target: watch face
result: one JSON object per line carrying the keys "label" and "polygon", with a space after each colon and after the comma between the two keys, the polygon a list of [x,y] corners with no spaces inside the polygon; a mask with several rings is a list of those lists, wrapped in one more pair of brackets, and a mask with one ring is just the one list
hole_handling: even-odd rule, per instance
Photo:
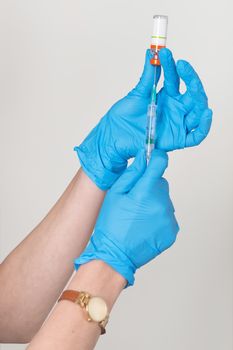
{"label": "watch face", "polygon": [[107,306],[105,302],[102,298],[98,297],[91,297],[88,304],[87,309],[89,315],[92,320],[96,322],[100,322],[104,320],[107,316],[108,315],[108,311]]}

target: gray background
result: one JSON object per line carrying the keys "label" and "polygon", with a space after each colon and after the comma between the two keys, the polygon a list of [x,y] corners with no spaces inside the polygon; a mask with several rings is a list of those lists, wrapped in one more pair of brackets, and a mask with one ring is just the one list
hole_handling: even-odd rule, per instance
{"label": "gray background", "polygon": [[[167,14],[169,18],[168,46],[173,50],[175,57],[190,60],[198,71],[205,85],[214,114],[213,126],[209,137],[200,147],[171,153],[169,169],[166,174],[171,186],[171,191],[181,229],[178,240],[174,247],[138,272],[135,286],[123,292],[112,313],[107,335],[101,338],[96,349],[225,350],[232,349],[232,183],[232,77],[232,9],[229,1],[216,2],[209,0],[144,1],[120,0],[77,1],[73,0],[0,0],[0,135],[1,141],[0,154],[1,160],[0,185],[1,215],[0,230],[1,261],[15,247],[46,213],[61,193],[79,166],[72,148],[79,143],[112,104],[127,93],[136,83],[140,75],[144,61],[144,52],[150,42],[153,14]],[[1,350],[25,349],[22,345],[2,345]]]}

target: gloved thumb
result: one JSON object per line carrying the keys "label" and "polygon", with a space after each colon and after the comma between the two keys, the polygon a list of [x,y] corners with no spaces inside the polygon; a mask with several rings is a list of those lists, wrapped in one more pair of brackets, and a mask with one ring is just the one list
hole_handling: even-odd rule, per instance
{"label": "gloved thumb", "polygon": [[155,150],[153,151],[149,164],[146,170],[141,178],[136,185],[133,190],[137,191],[141,186],[145,191],[148,190],[152,189],[157,180],[162,177],[168,165],[168,158],[167,153],[161,150]]}
{"label": "gloved thumb", "polygon": [[137,182],[142,176],[145,171],[146,167],[146,163],[145,150],[140,150],[137,154],[135,158],[133,163],[129,166],[115,183],[112,187],[110,191],[114,191],[116,193],[121,193],[121,194],[129,192],[134,186]]}
{"label": "gloved thumb", "polygon": [[[154,82],[155,67],[150,63],[150,61],[152,57],[151,51],[149,48],[146,52],[145,61],[143,72],[139,82],[138,83],[135,88],[131,91],[130,95],[138,95],[142,97],[149,98],[151,94],[152,89]],[[157,67],[156,68],[156,83],[157,83],[160,77],[161,71],[161,67],[159,66]]]}
{"label": "gloved thumb", "polygon": [[144,176],[150,176],[152,173],[154,178],[158,178],[162,177],[168,165],[168,156],[166,152],[161,150],[155,149],[152,153],[150,161]]}

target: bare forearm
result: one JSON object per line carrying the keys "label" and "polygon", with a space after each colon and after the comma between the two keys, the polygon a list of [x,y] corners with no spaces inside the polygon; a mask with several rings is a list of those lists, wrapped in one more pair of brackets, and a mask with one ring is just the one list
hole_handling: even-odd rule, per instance
{"label": "bare forearm", "polygon": [[59,295],[68,281],[73,271],[73,259],[79,255],[86,245],[93,228],[101,205],[104,197],[104,192],[98,189],[81,170],[80,170],[56,204],[44,219],[32,232],[5,260],[0,267],[0,342],[25,342],[35,333],[44,321]]}
{"label": "bare forearm", "polygon": [[[100,329],[98,324],[93,322],[87,322],[85,312],[81,307],[69,301],[61,301],[57,305],[49,318],[33,340],[28,349],[33,350],[42,349],[47,350],[92,350],[96,343],[100,334]],[[105,299],[110,311],[126,282],[125,279],[102,261],[92,261],[80,267],[80,268],[72,280],[68,288],[80,291],[86,291],[93,295],[100,296]]]}

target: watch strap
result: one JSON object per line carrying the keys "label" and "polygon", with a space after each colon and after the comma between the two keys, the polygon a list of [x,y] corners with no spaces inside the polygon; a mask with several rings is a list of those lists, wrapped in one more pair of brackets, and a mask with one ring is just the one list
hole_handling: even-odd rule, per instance
{"label": "watch strap", "polygon": [[[63,292],[58,300],[58,302],[65,300],[72,302],[78,305],[80,305],[81,308],[86,308],[91,297],[91,296],[89,293],[81,291],[71,290],[65,290]],[[106,329],[105,328],[108,320],[108,316],[106,319],[101,321],[102,322],[98,322],[98,324],[101,330],[101,335],[106,333]],[[88,319],[89,321],[92,319]]]}
{"label": "watch strap", "polygon": [[62,294],[58,300],[58,302],[62,300],[68,300],[72,302],[77,303],[78,298],[79,300],[80,293],[79,291],[71,290],[64,290]]}

